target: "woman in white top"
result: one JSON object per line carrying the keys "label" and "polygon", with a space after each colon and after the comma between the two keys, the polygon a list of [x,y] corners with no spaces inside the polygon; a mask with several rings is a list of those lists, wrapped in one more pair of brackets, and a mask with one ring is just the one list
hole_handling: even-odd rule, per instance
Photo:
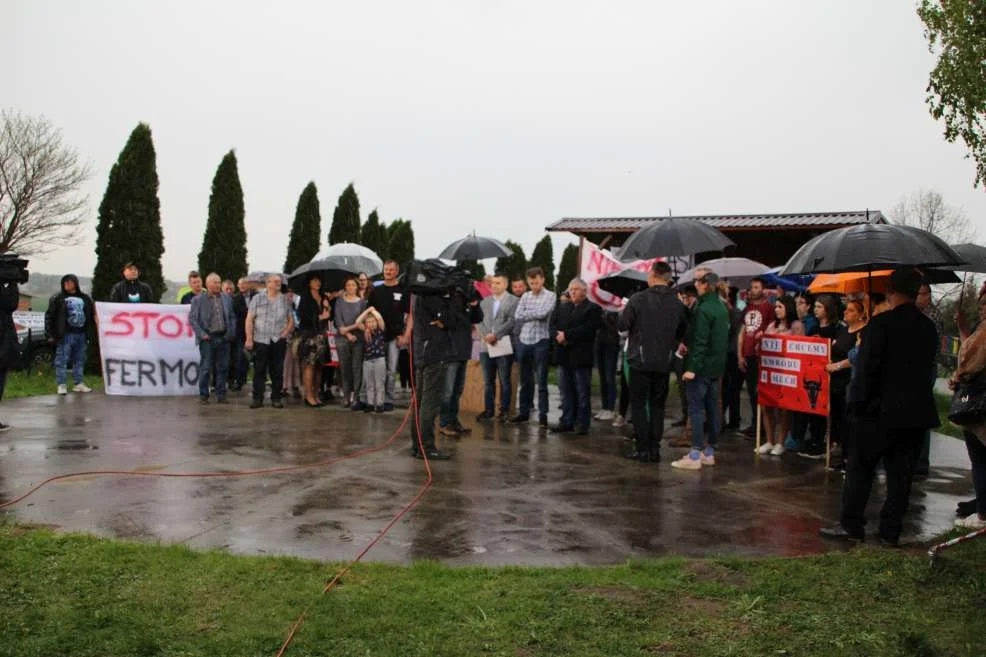
{"label": "woman in white top", "polygon": [[[762,412],[764,423],[766,439],[757,452],[762,455],[770,454],[780,456],[785,452],[784,441],[790,425],[790,412],[780,408],[762,406]],[[778,298],[774,306],[775,320],[765,329],[765,335],[786,335],[803,336],[805,332],[802,322],[798,320],[794,297],[786,295]]]}

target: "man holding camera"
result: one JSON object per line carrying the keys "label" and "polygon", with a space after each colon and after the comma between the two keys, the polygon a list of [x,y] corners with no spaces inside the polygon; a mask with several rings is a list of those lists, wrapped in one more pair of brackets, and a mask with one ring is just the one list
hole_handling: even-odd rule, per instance
{"label": "man holding camera", "polygon": [[[27,261],[19,258],[14,254],[2,254],[0,258],[0,399],[2,399],[6,381],[7,370],[16,363],[19,356],[18,339],[12,315],[17,309],[20,297],[18,285],[28,281]],[[0,432],[9,430],[10,426],[0,421]]]}

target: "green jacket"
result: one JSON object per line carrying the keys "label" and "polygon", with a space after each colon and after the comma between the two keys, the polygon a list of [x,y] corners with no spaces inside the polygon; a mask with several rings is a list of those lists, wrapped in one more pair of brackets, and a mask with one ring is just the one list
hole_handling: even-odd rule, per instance
{"label": "green jacket", "polygon": [[717,294],[712,291],[700,297],[693,311],[685,341],[688,352],[686,357],[685,370],[709,377],[721,377],[725,371],[727,356],[730,322],[728,310]]}

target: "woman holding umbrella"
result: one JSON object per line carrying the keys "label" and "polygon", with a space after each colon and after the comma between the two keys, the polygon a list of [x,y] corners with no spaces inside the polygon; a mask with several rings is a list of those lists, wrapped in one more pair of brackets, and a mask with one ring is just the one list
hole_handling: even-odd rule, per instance
{"label": "woman holding umbrella", "polygon": [[298,359],[303,368],[302,377],[305,405],[309,407],[317,407],[321,405],[319,401],[319,392],[321,388],[322,366],[327,346],[325,329],[331,314],[328,300],[321,294],[321,280],[318,274],[313,273],[308,276],[308,289],[300,295],[298,309],[299,322],[298,329],[299,334]]}

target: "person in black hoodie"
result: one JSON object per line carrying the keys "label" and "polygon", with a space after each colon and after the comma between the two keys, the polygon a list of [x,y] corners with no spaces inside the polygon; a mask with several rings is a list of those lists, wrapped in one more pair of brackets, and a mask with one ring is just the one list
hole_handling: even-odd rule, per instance
{"label": "person in black hoodie", "polygon": [[56,346],[54,360],[57,391],[59,395],[67,395],[67,366],[71,361],[74,384],[73,392],[92,392],[83,380],[83,371],[86,360],[87,334],[94,325],[94,305],[92,299],[80,290],[78,278],[73,274],[67,274],[61,280],[61,291],[50,298],[45,317],[45,331],[49,342]]}
{"label": "person in black hoodie", "polygon": [[[20,297],[18,285],[13,282],[1,282],[0,287],[0,399],[2,399],[6,381],[7,370],[16,363],[19,354],[17,334],[12,315],[17,309]],[[0,421],[0,432],[9,430],[10,426]]]}
{"label": "person in black hoodie", "polygon": [[450,330],[453,352],[452,356],[446,363],[444,384],[441,401],[439,422],[440,432],[444,435],[456,437],[472,431],[462,425],[458,416],[459,404],[465,385],[466,365],[472,354],[472,326],[482,321],[483,313],[479,305],[480,297],[474,289],[468,297],[456,288],[451,294],[449,306],[451,312],[456,315],[455,328]]}
{"label": "person in black hoodie", "polygon": [[112,287],[109,301],[116,303],[156,303],[149,285],[139,280],[139,268],[134,262],[128,262],[123,268],[122,273],[124,278]]}
{"label": "person in black hoodie", "polygon": [[619,321],[619,330],[628,332],[627,358],[630,369],[629,384],[636,441],[635,450],[626,456],[630,459],[645,462],[659,462],[659,445],[663,436],[665,403],[668,395],[669,377],[675,352],[686,335],[688,323],[686,308],[670,288],[671,270],[666,262],[659,261],[654,263],[649,274],[649,288],[633,295],[622,312]]}

